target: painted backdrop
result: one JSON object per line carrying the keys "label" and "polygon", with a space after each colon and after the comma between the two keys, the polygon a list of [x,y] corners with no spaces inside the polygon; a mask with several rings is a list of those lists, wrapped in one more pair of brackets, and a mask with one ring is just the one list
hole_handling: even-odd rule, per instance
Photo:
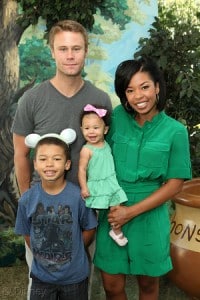
{"label": "painted backdrop", "polygon": [[[139,39],[148,36],[148,31],[150,27],[158,13],[157,2],[156,0],[127,0],[128,8],[125,8],[122,16],[116,16],[114,20],[108,19],[97,13],[95,16],[95,23],[93,32],[89,34],[89,52],[85,68],[86,78],[102,89],[109,93],[114,105],[118,103],[118,100],[114,94],[113,83],[114,74],[117,66],[121,61],[132,58],[134,53],[138,46]],[[43,39],[45,25],[42,19],[37,26],[28,28],[25,32],[21,40],[19,48],[20,50],[21,63],[20,67],[21,81],[21,86],[34,78],[39,82],[54,75],[54,63],[51,59],[48,47]]]}
{"label": "painted backdrop", "polygon": [[[103,15],[97,12],[95,16],[95,24],[93,30],[89,35],[90,42],[89,51],[84,71],[85,78],[91,81],[97,86],[106,91],[111,97],[113,106],[117,105],[119,101],[115,95],[113,87],[114,74],[117,66],[121,61],[132,58],[134,53],[138,46],[139,38],[143,38],[148,36],[148,31],[158,12],[157,4],[157,0],[128,0],[124,2],[124,9],[123,13],[118,13],[117,7],[113,8],[113,19],[109,19],[105,11]],[[20,58],[20,85],[21,91],[29,86],[36,84],[54,75],[55,67],[54,62],[51,57],[49,48],[44,38],[45,25],[42,19],[36,27],[30,27],[24,32],[22,37],[18,46]],[[1,133],[0,152],[1,163],[0,178],[0,225],[7,226],[13,226],[15,222],[15,218],[17,209],[18,194],[16,182],[14,174],[12,138],[10,130],[10,121],[8,121],[6,127]],[[16,109],[17,101],[10,104],[10,117],[12,118]],[[1,80],[3,80],[3,74],[1,74]]]}

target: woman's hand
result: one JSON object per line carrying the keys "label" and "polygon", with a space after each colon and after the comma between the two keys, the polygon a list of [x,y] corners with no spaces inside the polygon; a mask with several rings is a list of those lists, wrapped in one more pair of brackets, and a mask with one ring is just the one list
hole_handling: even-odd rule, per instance
{"label": "woman's hand", "polygon": [[108,215],[108,221],[114,228],[118,228],[125,224],[126,223],[131,219],[128,214],[129,208],[125,206],[115,206],[110,208],[110,211]]}
{"label": "woman's hand", "polygon": [[182,179],[169,179],[166,183],[161,186],[161,187],[146,198],[137,203],[128,207],[122,205],[120,206],[115,206],[110,208],[110,211],[108,215],[108,221],[113,227],[118,228],[123,225],[129,221],[133,218],[152,209],[161,205],[170,199],[181,190],[182,187],[184,182]]}

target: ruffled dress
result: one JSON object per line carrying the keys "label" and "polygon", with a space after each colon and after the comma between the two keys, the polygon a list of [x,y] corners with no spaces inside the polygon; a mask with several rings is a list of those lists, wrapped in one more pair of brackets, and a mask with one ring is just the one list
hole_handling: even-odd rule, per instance
{"label": "ruffled dress", "polygon": [[113,158],[110,147],[105,140],[104,146],[100,148],[87,144],[83,146],[90,149],[93,153],[88,165],[87,172],[87,182],[88,188],[90,192],[90,196],[85,199],[87,207],[98,209],[106,209],[112,206],[118,205],[123,202],[127,201],[127,197],[125,193],[118,183],[116,176]]}

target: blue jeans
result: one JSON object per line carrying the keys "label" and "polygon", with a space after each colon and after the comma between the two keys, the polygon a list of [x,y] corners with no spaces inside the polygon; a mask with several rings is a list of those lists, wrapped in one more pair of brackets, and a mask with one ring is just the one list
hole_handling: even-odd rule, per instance
{"label": "blue jeans", "polygon": [[88,300],[88,278],[78,283],[63,285],[52,284],[43,282],[38,279],[34,277],[33,279],[32,277],[32,284],[31,291],[30,300]]}

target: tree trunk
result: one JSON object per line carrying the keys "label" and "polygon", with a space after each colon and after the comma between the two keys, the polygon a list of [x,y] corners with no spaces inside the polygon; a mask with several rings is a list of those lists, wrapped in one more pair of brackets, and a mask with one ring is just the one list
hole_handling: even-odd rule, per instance
{"label": "tree trunk", "polygon": [[10,225],[8,226],[14,225],[17,205],[17,192],[14,187],[13,164],[13,149],[11,129],[12,117],[10,111],[14,96],[18,89],[19,79],[19,57],[18,52],[19,30],[19,25],[17,25],[17,2],[13,0],[0,0],[0,220],[0,224]]}
{"label": "tree trunk", "polygon": [[0,3],[0,127],[1,129],[9,112],[9,108],[12,101],[12,98],[18,88],[19,78],[19,58],[18,51],[16,30],[17,10],[17,2],[13,0],[2,0]]}

